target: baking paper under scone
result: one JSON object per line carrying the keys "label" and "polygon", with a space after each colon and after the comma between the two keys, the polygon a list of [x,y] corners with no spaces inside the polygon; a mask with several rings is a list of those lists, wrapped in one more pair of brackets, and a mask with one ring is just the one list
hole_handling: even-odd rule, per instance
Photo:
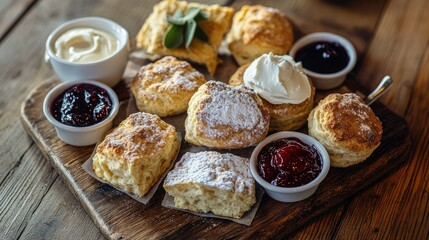
{"label": "baking paper under scone", "polygon": [[[93,161],[92,159],[96,152],[97,146],[101,143],[102,139],[101,141],[97,143],[90,157],[81,167],[91,176],[99,181],[112,187],[119,191],[120,191],[126,194],[141,203],[147,204],[154,195],[160,185],[167,174],[173,167],[177,159],[177,157],[180,151],[177,152],[176,156],[169,167],[165,172],[143,197],[138,196],[118,188],[110,183],[103,180],[96,175],[92,167]],[[118,115],[114,119],[113,127],[116,127],[133,112],[130,112],[128,108],[130,104],[129,105],[129,101],[121,102]],[[180,132],[176,135],[178,136],[179,144],[181,144],[182,140],[182,136]],[[114,129],[112,128],[106,135]]]}
{"label": "baking paper under scone", "polygon": [[235,218],[220,216],[216,215],[212,213],[207,213],[195,212],[184,209],[178,208],[175,207],[174,198],[167,193],[165,193],[165,195],[161,204],[164,208],[165,207],[182,211],[196,215],[202,217],[217,218],[230,220],[243,225],[250,226],[255,216],[261,202],[263,194],[264,194],[264,189],[256,183],[256,202],[249,211],[248,211],[240,218]]}
{"label": "baking paper under scone", "polygon": [[[92,166],[93,162],[92,159],[96,152],[97,147],[100,142],[95,146],[93,153],[92,153],[90,158],[82,165],[82,168],[90,175],[94,178],[101,182],[105,184],[107,184],[115,189],[124,193],[141,203],[146,204],[147,204],[154,195],[160,185],[167,174],[173,167],[177,159],[177,157],[179,153],[179,150],[176,155],[176,156],[169,167],[165,172],[143,197],[138,196],[118,188],[110,183],[103,180],[97,176],[93,170]],[[182,141],[182,137],[180,133],[178,133],[178,138],[180,144]]]}

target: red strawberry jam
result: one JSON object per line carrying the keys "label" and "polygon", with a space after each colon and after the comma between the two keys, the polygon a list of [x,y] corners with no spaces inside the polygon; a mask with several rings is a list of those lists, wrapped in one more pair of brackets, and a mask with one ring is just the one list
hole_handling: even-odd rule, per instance
{"label": "red strawberry jam", "polygon": [[112,109],[112,102],[106,90],[95,85],[84,83],[77,84],[67,89],[54,100],[51,108],[53,117],[61,123],[72,126],[81,127],[91,126],[100,122],[107,118]]}
{"label": "red strawberry jam", "polygon": [[321,156],[314,146],[310,146],[295,137],[289,137],[276,140],[270,143],[263,148],[259,154],[258,159],[258,172],[261,177],[273,185],[283,187],[296,187],[304,185],[315,179],[321,173],[322,163]]}

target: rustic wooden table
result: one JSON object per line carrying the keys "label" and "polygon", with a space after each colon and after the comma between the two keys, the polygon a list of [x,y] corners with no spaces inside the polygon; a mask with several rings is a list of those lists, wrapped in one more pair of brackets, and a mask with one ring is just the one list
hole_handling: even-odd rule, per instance
{"label": "rustic wooden table", "polygon": [[[294,22],[297,37],[316,31],[333,32],[344,36],[352,41],[358,51],[358,63],[348,80],[358,82],[368,89],[372,89],[384,75],[389,74],[395,81],[393,88],[381,100],[387,107],[405,119],[409,125],[413,142],[410,159],[398,169],[300,228],[288,237],[292,239],[393,239],[429,239],[429,99],[428,94],[429,84],[429,0],[292,0],[278,1],[274,0],[252,1],[204,0],[205,3],[229,4],[238,10],[242,5],[259,3],[281,9]],[[2,0],[0,4],[0,152],[0,239],[103,239],[102,234],[22,126],[19,120],[21,104],[32,89],[54,73],[43,62],[45,40],[51,31],[60,24],[71,19],[87,16],[99,16],[112,19],[126,28],[134,37],[157,0],[100,1]]]}

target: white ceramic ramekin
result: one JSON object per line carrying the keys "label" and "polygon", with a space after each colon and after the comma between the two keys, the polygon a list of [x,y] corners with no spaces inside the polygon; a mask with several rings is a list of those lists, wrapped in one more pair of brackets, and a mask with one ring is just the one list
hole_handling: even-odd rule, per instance
{"label": "white ceramic ramekin", "polygon": [[[45,54],[46,60],[50,62],[56,74],[57,74],[61,81],[77,81],[83,79],[89,79],[99,81],[113,87],[121,80],[127,63],[129,50],[129,39],[128,32],[118,24],[108,19],[97,17],[86,17],[84,18],[74,19],[59,26],[50,34],[46,42],[46,52]],[[55,42],[61,34],[70,29],[80,27],[88,27],[104,31],[110,33],[119,40],[119,45],[117,50],[110,56],[104,59],[97,61],[85,63],[76,63],[65,60],[55,55]]]}
{"label": "white ceramic ramekin", "polygon": [[339,86],[343,83],[345,79],[347,74],[353,69],[356,63],[357,57],[356,51],[351,42],[344,38],[338,35],[332,33],[322,32],[318,32],[309,34],[300,39],[295,43],[291,49],[289,54],[294,58],[298,50],[307,45],[313,43],[317,41],[322,41],[337,42],[341,44],[346,50],[349,56],[349,61],[346,67],[340,71],[335,73],[329,74],[325,74],[319,73],[309,70],[304,67],[304,71],[310,78],[317,89],[331,89]]}
{"label": "white ceramic ramekin", "polygon": [[[269,136],[257,145],[252,154],[250,160],[250,169],[252,174],[255,179],[265,190],[270,197],[281,202],[294,202],[303,200],[311,196],[315,192],[319,185],[329,172],[330,166],[330,159],[326,150],[322,144],[315,139],[305,134],[297,132],[287,131],[275,133]],[[322,159],[322,169],[318,176],[311,182],[299,187],[283,187],[275,186],[263,179],[259,174],[257,169],[258,155],[264,146],[276,140],[289,137],[295,137],[307,144],[315,147],[320,154]]]}
{"label": "white ceramic ramekin", "polygon": [[[84,81],[62,82],[51,90],[44,99],[43,108],[44,114],[50,123],[53,124],[60,139],[69,145],[78,146],[86,146],[94,144],[103,138],[107,131],[111,129],[113,124],[113,120],[119,111],[119,101],[117,95],[111,88],[104,84],[99,82],[86,80],[88,81]],[[108,117],[102,121],[96,124],[90,126],[82,127],[69,126],[60,122],[53,117],[51,109],[54,99],[67,89],[77,84],[81,84],[82,83],[91,84],[104,89],[107,91],[112,102],[112,109]]]}

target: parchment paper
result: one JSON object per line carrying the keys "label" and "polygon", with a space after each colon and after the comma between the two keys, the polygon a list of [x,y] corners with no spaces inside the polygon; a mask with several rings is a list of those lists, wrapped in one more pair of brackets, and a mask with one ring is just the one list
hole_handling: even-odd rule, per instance
{"label": "parchment paper", "polygon": [[230,220],[243,225],[250,226],[255,216],[261,202],[262,197],[264,193],[264,189],[258,185],[256,185],[256,202],[249,211],[244,214],[241,218],[237,219],[235,218],[219,216],[212,213],[205,213],[195,212],[184,209],[176,208],[174,202],[174,198],[172,197],[167,193],[166,192],[163,200],[161,204],[164,208],[165,207],[182,211],[196,215],[201,217],[216,218],[225,219]]}

